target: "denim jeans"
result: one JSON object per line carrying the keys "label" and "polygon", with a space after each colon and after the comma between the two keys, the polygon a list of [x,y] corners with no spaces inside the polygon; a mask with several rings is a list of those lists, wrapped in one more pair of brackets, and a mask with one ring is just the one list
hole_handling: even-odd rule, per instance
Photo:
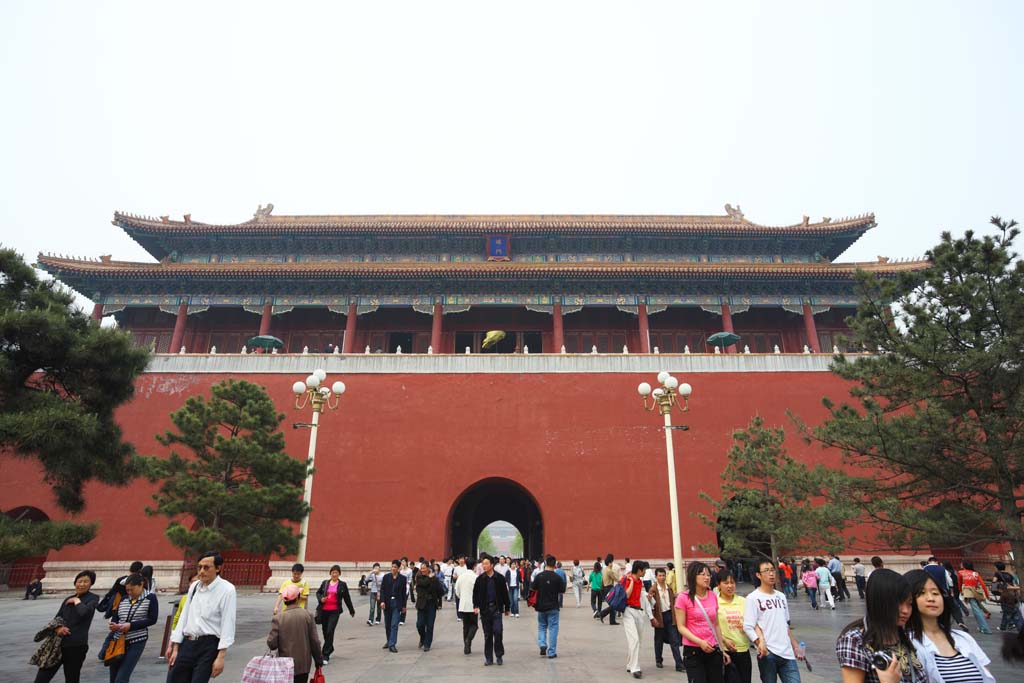
{"label": "denim jeans", "polygon": [[813,609],[818,609],[817,596],[818,588],[807,588],[807,592],[810,598],[811,605]]}
{"label": "denim jeans", "polygon": [[1000,606],[1002,611],[1001,627],[1004,631],[1013,630],[1019,630],[1022,621],[1018,603],[1014,604],[1007,606]]}
{"label": "denim jeans", "polygon": [[538,621],[538,632],[537,641],[540,648],[547,648],[547,657],[554,657],[557,653],[557,642],[559,627],[559,609],[553,609],[537,613]]}
{"label": "denim jeans", "polygon": [[397,647],[397,640],[399,624],[403,616],[401,606],[390,606],[384,611],[385,623],[385,627],[387,639],[387,645],[393,647]]}
{"label": "denim jeans", "polygon": [[136,666],[142,655],[146,645],[146,639],[135,643],[126,644],[125,651],[125,658],[118,664],[114,664],[109,667],[109,677],[110,683],[129,683],[132,674]]}
{"label": "denim jeans", "polygon": [[509,588],[510,604],[511,602],[510,613],[513,615],[519,615],[519,606],[520,588],[516,586]]}
{"label": "denim jeans", "polygon": [[769,652],[767,656],[758,659],[758,667],[762,683],[775,683],[778,679],[784,683],[800,683],[800,676],[798,664],[798,660],[794,659],[786,659]]}
{"label": "denim jeans", "polygon": [[431,604],[417,611],[417,629],[420,639],[420,643],[425,649],[431,647],[433,638],[434,626],[436,615],[436,606]]}
{"label": "denim jeans", "polygon": [[979,601],[975,598],[966,598],[965,601],[970,608],[978,623],[979,629],[982,633],[991,634],[991,630],[988,625],[985,613]]}

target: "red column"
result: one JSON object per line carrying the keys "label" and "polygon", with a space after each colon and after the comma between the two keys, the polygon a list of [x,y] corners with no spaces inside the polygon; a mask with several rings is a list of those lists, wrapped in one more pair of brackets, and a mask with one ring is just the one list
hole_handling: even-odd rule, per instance
{"label": "red column", "polygon": [[[723,302],[721,307],[722,309],[722,321],[723,331],[727,332],[734,333],[733,323],[731,315],[731,309],[728,303]],[[730,345],[724,349],[726,353],[736,353],[736,349],[735,345]]]}
{"label": "red column", "polygon": [[648,316],[646,304],[638,304],[638,318],[640,342],[640,352],[646,354],[651,353]]}
{"label": "red column", "polygon": [[431,340],[430,344],[434,353],[441,353],[441,343],[443,316],[443,312],[442,305],[435,303],[433,307],[433,313],[431,333]]}
{"label": "red column", "polygon": [[561,303],[555,303],[552,310],[553,336],[553,348],[552,353],[561,353],[561,350],[564,345],[564,336],[562,310]]}
{"label": "red column", "polygon": [[263,309],[258,334],[261,336],[270,335],[272,312],[272,303],[265,303]]}
{"label": "red column", "polygon": [[97,302],[94,306],[92,313],[92,319],[98,322],[102,320],[104,304]]}
{"label": "red column", "polygon": [[808,340],[808,345],[811,351],[815,353],[821,353],[821,350],[813,314],[812,309],[810,304],[803,304],[803,314],[805,329]]}
{"label": "red column", "polygon": [[357,307],[355,304],[349,304],[346,319],[345,331],[342,348],[342,353],[353,353],[356,329]]}
{"label": "red column", "polygon": [[188,308],[188,303],[181,303],[179,306],[173,331],[169,349],[171,353],[178,353],[182,345],[185,332]]}

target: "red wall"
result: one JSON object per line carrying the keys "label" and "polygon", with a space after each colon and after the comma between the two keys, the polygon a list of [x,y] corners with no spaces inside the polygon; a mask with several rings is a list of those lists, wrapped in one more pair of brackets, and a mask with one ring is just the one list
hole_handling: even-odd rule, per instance
{"label": "red wall", "polygon": [[[519,482],[536,498],[543,516],[545,548],[561,556],[588,558],[612,550],[617,556],[670,557],[671,545],[663,433],[659,415],[643,412],[635,387],[647,374],[401,374],[348,375],[340,410],[323,415],[320,428],[308,554],[309,561],[387,559],[398,554],[439,556],[445,551],[446,521],[452,505],[466,488],[487,477],[505,477]],[[716,494],[732,430],[745,426],[755,413],[787,428],[791,452],[808,461],[826,460],[826,454],[795,439],[785,414],[788,408],[813,423],[823,418],[822,395],[842,400],[847,395],[844,383],[828,372],[799,373],[711,373],[685,376],[694,389],[690,412],[673,419],[692,428],[674,433],[684,556],[705,554],[690,547],[713,540],[713,534],[691,512],[709,510],[696,494],[702,489]],[[51,553],[48,560],[151,558],[170,559],[181,557],[162,534],[168,520],[143,514],[154,487],[142,480],[122,489],[90,484],[84,517],[101,521],[100,535],[89,545]],[[153,436],[170,426],[169,415],[190,395],[209,392],[209,387],[227,376],[208,374],[146,374],[137,381],[137,397],[119,412],[119,420],[141,454],[165,453]],[[42,509],[54,519],[68,517],[58,511],[34,464],[5,456],[0,484],[0,510],[28,504]],[[265,385],[287,419],[283,424],[289,451],[298,459],[306,455],[309,431],[289,429],[291,422],[308,420],[308,411],[294,411],[290,374],[266,374],[237,377]]]}

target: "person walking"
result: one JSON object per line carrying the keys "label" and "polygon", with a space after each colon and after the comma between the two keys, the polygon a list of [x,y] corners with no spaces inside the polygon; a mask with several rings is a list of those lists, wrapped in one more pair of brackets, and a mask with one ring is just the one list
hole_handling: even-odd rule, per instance
{"label": "person walking", "polygon": [[355,617],[355,612],[347,584],[340,579],[341,569],[340,565],[333,565],[329,572],[330,578],[323,581],[317,591],[316,596],[318,601],[317,612],[320,622],[323,636],[322,657],[325,664],[329,662],[329,658],[333,654],[335,633],[342,609],[342,603],[346,606],[351,617]]}
{"label": "person walking", "polygon": [[590,592],[590,605],[595,619],[600,614],[603,596],[602,587],[602,569],[600,561],[596,561],[588,577]]}
{"label": "person walking", "polygon": [[545,559],[545,569],[535,578],[534,585],[537,592],[537,598],[535,606],[537,613],[538,632],[537,641],[541,657],[557,658],[557,642],[559,629],[560,605],[559,599],[564,593],[566,589],[565,580],[555,571],[556,565],[556,558],[549,554]]}
{"label": "person walking", "polygon": [[[284,580],[279,588],[279,594],[274,606],[273,613],[276,615],[282,608],[284,601],[284,590],[289,586],[294,585],[299,587],[300,591],[300,596],[293,606],[305,610],[307,603],[310,590],[308,580],[303,578],[304,568],[302,564],[297,563],[292,566],[292,578]],[[283,607],[287,610],[287,605]]]}
{"label": "person walking", "polygon": [[583,569],[580,565],[579,559],[573,561],[573,565],[571,569],[571,582],[575,597],[576,603],[576,608],[580,607],[582,600],[582,595],[586,581],[585,573]]}
{"label": "person walking", "polygon": [[830,553],[830,559],[827,566],[834,580],[833,588],[836,594],[836,601],[841,602],[852,597],[847,587],[845,576],[845,572],[840,558],[834,554]]}
{"label": "person walking", "polygon": [[425,652],[429,652],[433,643],[434,625],[437,611],[440,607],[445,591],[443,586],[437,574],[430,566],[425,566],[416,576],[416,601],[417,617],[416,626],[419,637],[418,647]]}
{"label": "person walking", "polygon": [[63,619],[64,625],[56,631],[61,638],[60,645],[60,661],[55,667],[38,669],[34,683],[48,683],[63,666],[65,681],[69,683],[79,683],[81,669],[88,650],[88,639],[91,622],[100,601],[100,597],[90,591],[96,580],[96,574],[89,569],[78,572],[74,580],[75,593],[62,601],[55,617]]}
{"label": "person walking", "polygon": [[[602,589],[604,600],[607,601],[608,595],[619,580],[616,571],[614,563],[614,558],[612,554],[608,554],[605,559],[605,563],[602,572]],[[605,616],[609,616],[609,625],[616,625],[616,611],[611,606],[607,606],[595,616],[603,622]]]}
{"label": "person walking", "polygon": [[177,624],[171,635],[167,660],[171,669],[171,683],[207,683],[211,677],[217,677],[223,672],[226,653],[234,642],[235,634],[237,597],[235,587],[229,582],[219,576],[224,560],[218,552],[208,552],[201,556],[197,564],[198,579],[189,589],[187,601]]}
{"label": "person walking", "polygon": [[381,649],[387,649],[393,653],[397,653],[397,639],[399,626],[403,622],[407,607],[408,593],[408,583],[406,577],[400,572],[401,562],[397,560],[392,560],[390,572],[384,576],[381,583],[380,596],[380,604],[384,614],[387,643]]}
{"label": "person walking", "polygon": [[[563,592],[559,594],[558,604],[559,608],[563,608],[564,595],[569,583],[569,577],[562,567],[562,562],[557,562],[554,572],[563,580]],[[546,569],[542,565],[537,573],[538,575]]]}
{"label": "person walking", "polygon": [[291,658],[294,663],[294,683],[308,683],[313,663],[319,670],[325,661],[313,618],[306,609],[297,608],[297,604],[301,597],[301,588],[297,585],[289,585],[281,593],[285,607],[280,613],[273,615],[271,629],[266,641],[268,649],[278,651],[278,656]]}
{"label": "person walking", "polygon": [[962,603],[959,583],[957,579],[957,573],[951,562],[947,560],[942,563],[945,572],[947,584],[949,586],[951,599],[947,604],[947,608],[951,608],[951,614],[958,627],[965,632],[970,631],[964,622],[966,606]]}
{"label": "person walking", "polygon": [[749,652],[750,642],[743,629],[743,623],[746,602],[745,598],[736,594],[737,583],[734,573],[726,569],[718,573],[718,626],[722,639],[721,643],[731,662],[726,670],[726,680],[730,683],[751,683],[752,665]]}
{"label": "person walking", "polygon": [[991,615],[983,604],[984,600],[990,599],[989,591],[980,574],[975,570],[972,562],[968,560],[963,560],[957,577],[960,586],[960,590],[964,600],[971,610],[977,620],[979,629],[983,634],[992,634],[987,622]]}
{"label": "person walking", "polygon": [[520,618],[519,605],[520,590],[521,582],[519,564],[518,560],[512,560],[510,564],[510,568],[505,577],[508,585],[511,609],[511,615],[516,619]]}
{"label": "person walking", "polygon": [[988,667],[990,659],[971,636],[962,631],[951,628],[951,615],[945,597],[930,575],[920,570],[913,570],[905,574],[913,601],[911,614],[905,628],[927,675],[929,683],[996,683]]}
{"label": "person walking", "polygon": [[625,610],[623,614],[623,622],[627,646],[627,657],[626,670],[636,678],[642,678],[642,673],[640,661],[640,650],[647,618],[645,612],[643,584],[642,578],[648,564],[640,559],[631,563],[631,571],[619,581],[625,590],[627,601]]}
{"label": "person walking", "polygon": [[470,655],[472,642],[478,628],[478,618],[473,605],[473,596],[474,588],[477,577],[474,570],[476,562],[472,557],[464,559],[464,562],[460,562],[463,570],[456,580],[455,592],[457,607],[457,613],[462,624],[464,649],[464,655]]}
{"label": "person walking", "polygon": [[816,567],[815,571],[818,579],[818,593],[819,597],[823,597],[831,609],[835,611],[834,582],[834,578],[826,565],[824,558],[815,558]]}
{"label": "person walking", "polygon": [[763,559],[757,566],[758,587],[746,597],[743,624],[743,630],[758,652],[758,667],[762,683],[775,683],[778,679],[785,683],[799,683],[800,675],[797,661],[805,658],[799,650],[790,626],[790,615],[786,596],[775,588],[777,579],[773,563]]}
{"label": "person walking", "polygon": [[818,588],[818,573],[809,565],[805,565],[802,570],[801,579],[802,583],[806,590],[811,603],[811,608],[818,611],[819,607],[817,600]]}
{"label": "person walking", "polygon": [[729,658],[722,648],[722,637],[717,624],[718,614],[718,597],[710,588],[711,580],[710,568],[702,562],[696,561],[687,566],[687,592],[680,592],[675,603],[675,615],[677,627],[682,637],[684,667],[690,683],[724,683],[724,667],[729,664]]}
{"label": "person walking", "polygon": [[663,658],[664,644],[668,644],[675,663],[676,672],[682,672],[684,668],[680,647],[680,637],[675,625],[674,612],[676,594],[673,588],[667,581],[667,571],[663,568],[658,568],[655,572],[655,582],[649,592],[653,605],[654,649],[656,668],[663,668]]}
{"label": "person walking", "polygon": [[1001,561],[994,562],[995,570],[992,580],[994,592],[1000,597],[1000,607],[1002,614],[1001,623],[999,627],[999,631],[1021,630],[1022,622],[1022,616],[1019,608],[1021,600],[1021,587],[1017,577],[1006,570],[1006,564]]}
{"label": "person walking", "polygon": [[115,641],[124,637],[125,645],[124,657],[112,662],[109,667],[110,683],[128,683],[146,645],[148,638],[148,628],[158,622],[159,604],[155,593],[146,590],[146,578],[140,574],[131,574],[125,582],[127,597],[119,603],[117,610],[110,620],[109,629]]}
{"label": "person walking", "polygon": [[866,579],[866,569],[859,557],[855,557],[853,567],[852,566],[856,586],[858,593],[860,599],[864,599],[865,595]]}
{"label": "person walking", "polygon": [[[97,606],[97,611],[102,612],[108,621],[116,612],[121,600],[127,598],[127,591],[125,585],[127,578],[132,575],[141,573],[144,566],[144,562],[136,560],[129,565],[128,573],[117,578],[112,586],[100,600]],[[112,632],[108,632],[97,654],[97,659],[102,662],[106,651],[114,635]]]}
{"label": "person walking", "polygon": [[[872,572],[866,587],[866,612],[864,617],[851,623],[844,628],[836,642],[836,653],[842,676],[843,683],[927,683],[929,679],[905,628],[912,613],[913,598],[909,582],[893,570],[881,569]],[[879,669],[873,661],[881,652],[889,656],[889,666]]]}
{"label": "person walking", "polygon": [[510,613],[510,604],[506,581],[494,571],[493,558],[485,554],[481,561],[484,570],[476,579],[472,596],[472,604],[483,628],[485,640],[484,647],[485,667],[495,663],[502,666],[504,653],[502,616]]}
{"label": "person walking", "polygon": [[380,596],[381,582],[383,577],[380,562],[374,562],[371,573],[367,575],[367,584],[370,595],[369,608],[369,614],[366,624],[370,626],[381,623],[381,605]]}

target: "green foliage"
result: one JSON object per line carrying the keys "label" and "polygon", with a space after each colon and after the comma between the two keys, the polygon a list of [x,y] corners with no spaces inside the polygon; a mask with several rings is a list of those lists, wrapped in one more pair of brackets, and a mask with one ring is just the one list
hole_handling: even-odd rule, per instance
{"label": "green foliage", "polygon": [[9,563],[20,558],[44,555],[51,550],[58,550],[67,545],[83,545],[94,539],[99,524],[91,523],[15,520],[0,514],[0,563]]}
{"label": "green foliage", "polygon": [[486,553],[490,555],[496,554],[496,547],[490,531],[485,528],[480,534],[477,540],[477,556],[481,553]]}
{"label": "green foliage", "polygon": [[[999,232],[979,238],[969,231],[959,240],[944,232],[940,243],[927,254],[930,264],[924,271],[904,273],[892,280],[863,273],[858,277],[863,301],[849,322],[858,342],[879,353],[854,359],[838,357],[832,367],[836,374],[855,383],[850,392],[854,405],[823,401],[831,413],[827,421],[815,430],[803,427],[806,438],[841,451],[846,462],[865,470],[851,494],[894,547],[959,547],[978,542],[1010,541],[1017,557],[1024,557],[1024,531],[1021,524],[1024,499],[1024,265],[1011,249],[1019,230],[997,217],[991,221]],[[898,313],[892,320],[890,301]]]}
{"label": "green foliage", "polygon": [[702,491],[699,495],[711,504],[715,512],[713,516],[697,514],[704,523],[718,532],[722,547],[708,546],[703,550],[726,557],[748,557],[755,556],[772,558],[802,550],[818,552],[829,550],[839,552],[844,546],[843,534],[847,521],[855,512],[842,503],[827,501],[840,499],[833,493],[845,484],[845,477],[821,466],[809,467],[789,457],[784,447],[785,435],[783,428],[766,427],[761,417],[754,417],[746,429],[735,431],[722,477],[721,498],[717,499]]}
{"label": "green foliage", "polygon": [[132,446],[122,440],[122,432],[113,420],[114,410],[133,396],[135,377],[146,368],[149,352],[134,347],[127,333],[98,327],[82,312],[73,308],[73,297],[52,282],[41,282],[34,272],[13,250],[0,249],[0,450],[17,457],[36,459],[43,467],[45,481],[52,487],[61,508],[76,513],[84,508],[83,486],[94,479],[110,485],[124,485],[138,474]]}
{"label": "green foliage", "polygon": [[524,542],[523,538],[520,532],[517,531],[511,542],[509,554],[511,557],[518,558],[523,556]]}
{"label": "green foliage", "polygon": [[[299,537],[287,522],[300,522],[310,509],[301,499],[309,462],[294,460],[284,452],[284,437],[278,428],[285,415],[277,413],[273,403],[263,387],[243,381],[226,380],[212,387],[212,398],[193,397],[170,416],[176,429],[156,437],[165,446],[181,446],[191,452],[186,459],[173,450],[168,459],[150,458],[147,463],[149,479],[161,482],[158,493],[153,496],[156,504],[147,513],[164,515],[172,519],[165,534],[173,544],[191,553],[212,549],[239,549],[253,553],[286,555],[297,551]],[[190,529],[182,521],[194,520],[195,526]]]}

